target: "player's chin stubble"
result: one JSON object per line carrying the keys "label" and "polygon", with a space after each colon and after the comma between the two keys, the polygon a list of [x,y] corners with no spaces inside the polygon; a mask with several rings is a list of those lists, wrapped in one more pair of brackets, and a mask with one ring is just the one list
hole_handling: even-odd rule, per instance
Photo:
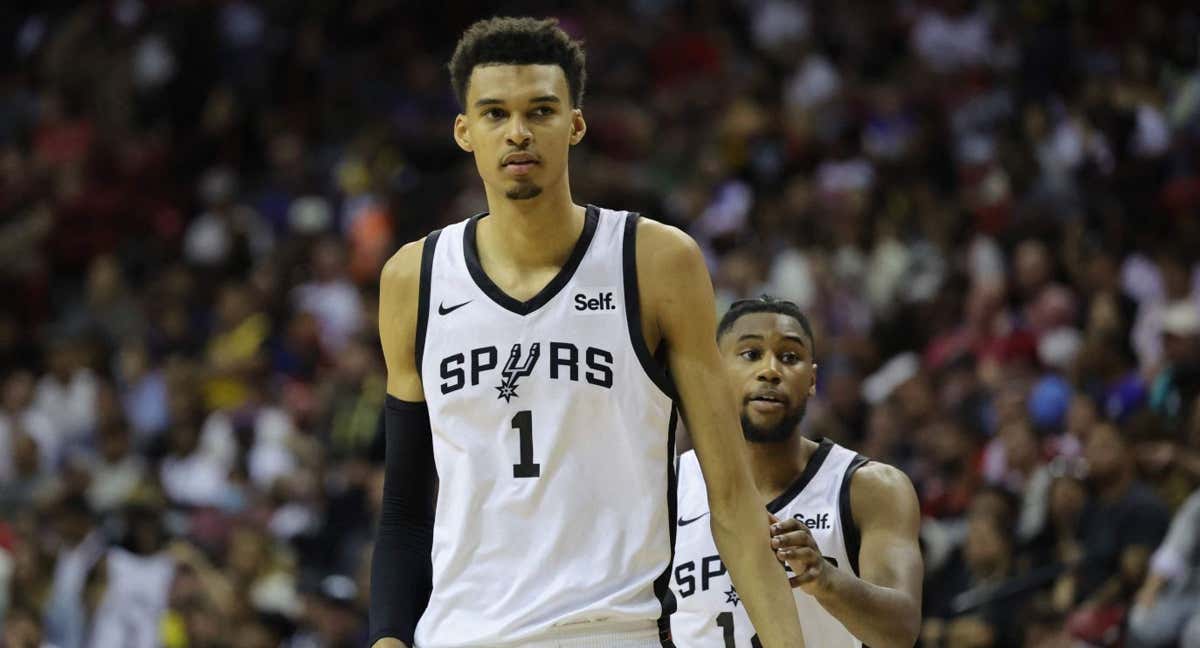
{"label": "player's chin stubble", "polygon": [[506,197],[511,200],[525,200],[534,198],[538,196],[542,193],[542,188],[534,184],[530,183],[528,184],[522,184],[506,191]]}
{"label": "player's chin stubble", "polygon": [[750,443],[776,443],[787,441],[795,432],[806,411],[807,402],[803,402],[795,411],[790,413],[773,426],[769,427],[762,427],[755,425],[743,411],[741,421],[744,437]]}

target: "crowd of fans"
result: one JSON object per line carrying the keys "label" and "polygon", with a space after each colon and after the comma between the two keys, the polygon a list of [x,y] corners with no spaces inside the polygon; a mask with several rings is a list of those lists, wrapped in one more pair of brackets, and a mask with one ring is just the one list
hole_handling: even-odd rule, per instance
{"label": "crowd of fans", "polygon": [[[1200,646],[1200,62],[1200,10],[1187,1],[951,0],[527,2],[508,2],[501,13],[551,15],[588,47],[587,138],[572,154],[572,187],[577,200],[638,211],[688,230],[705,249],[721,303],[763,292],[797,301],[817,326],[820,389],[803,427],[907,471],[921,498],[926,569],[923,647]],[[378,269],[398,244],[486,208],[472,161],[449,137],[456,106],[443,65],[459,32],[483,13],[473,3],[87,0],[43,3],[0,24],[0,487],[0,647],[337,648],[364,644],[368,562],[382,478],[378,423],[386,382],[375,332]]]}

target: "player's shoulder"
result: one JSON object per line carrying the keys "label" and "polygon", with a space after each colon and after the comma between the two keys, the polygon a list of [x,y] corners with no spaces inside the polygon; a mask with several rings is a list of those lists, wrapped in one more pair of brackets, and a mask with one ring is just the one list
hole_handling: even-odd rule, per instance
{"label": "player's shoulder", "polygon": [[416,286],[419,281],[421,268],[421,261],[427,236],[405,244],[398,250],[385,262],[380,275],[381,288],[386,289],[390,288],[403,290],[411,286]]}
{"label": "player's shoulder", "polygon": [[380,330],[382,337],[394,334],[407,338],[403,332],[416,325],[420,285],[422,259],[426,238],[404,244],[386,261],[381,271],[379,289],[379,303],[381,324],[385,319],[393,324],[388,326],[381,326]]}
{"label": "player's shoulder", "polygon": [[674,253],[699,252],[699,247],[692,237],[681,229],[644,216],[638,218],[637,231],[638,246],[669,254]]}
{"label": "player's shoulder", "polygon": [[668,287],[677,281],[686,281],[696,273],[707,270],[702,252],[695,240],[679,228],[644,217],[639,220],[637,231],[637,259],[640,276],[653,284],[664,284]]}
{"label": "player's shoulder", "polygon": [[910,478],[901,470],[889,464],[875,461],[869,461],[856,470],[851,476],[850,487],[851,505],[856,519],[860,524],[874,517],[900,515],[907,517],[912,514],[919,515],[916,493]]}
{"label": "player's shoulder", "polygon": [[913,488],[910,478],[901,470],[889,464],[872,460],[869,460],[853,473],[851,480],[851,489],[877,495],[895,491],[905,491]]}

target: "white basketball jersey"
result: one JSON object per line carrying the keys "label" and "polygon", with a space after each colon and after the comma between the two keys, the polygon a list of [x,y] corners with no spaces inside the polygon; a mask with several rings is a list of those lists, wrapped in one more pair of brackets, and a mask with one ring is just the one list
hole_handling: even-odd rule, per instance
{"label": "white basketball jersey", "polygon": [[429,235],[424,247],[416,355],[432,425],[432,441],[439,481],[432,549],[433,587],[430,602],[417,627],[415,641],[422,648],[556,644],[565,637],[640,636],[655,646],[666,629],[674,526],[674,432],[677,416],[669,382],[643,340],[634,260],[637,215],[587,206],[584,229],[573,252],[557,276],[535,297],[522,303],[502,292],[482,271],[474,241],[479,215]]}
{"label": "white basketball jersey", "polygon": [[[708,516],[710,512],[703,477],[694,451],[681,456],[679,462],[679,523],[676,554],[671,585],[679,610],[671,619],[675,642],[679,648],[762,648],[718,552],[710,530]],[[804,471],[790,487],[766,507],[779,519],[794,518],[808,527],[823,554],[834,566],[857,576],[859,534],[849,510],[849,481],[853,471],[866,462],[866,458],[824,439],[812,456]],[[799,589],[793,589],[806,645],[812,648],[859,648],[863,645],[811,596]]]}

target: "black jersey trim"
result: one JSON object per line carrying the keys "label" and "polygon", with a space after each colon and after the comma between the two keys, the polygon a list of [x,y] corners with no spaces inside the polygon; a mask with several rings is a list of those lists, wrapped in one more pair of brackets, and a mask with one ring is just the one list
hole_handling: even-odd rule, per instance
{"label": "black jersey trim", "polygon": [[670,588],[670,582],[674,561],[677,530],[678,498],[678,481],[676,455],[676,437],[679,413],[677,406],[673,401],[670,414],[668,428],[667,458],[668,484],[667,496],[668,502],[668,517],[670,544],[670,559],[664,570],[654,582],[654,590],[662,608],[662,613],[658,620],[660,644],[666,648],[674,648],[671,635],[670,617],[677,609],[677,602]]}
{"label": "black jersey trim", "polygon": [[859,555],[861,548],[861,532],[853,518],[850,489],[853,474],[860,468],[869,462],[868,458],[862,455],[856,455],[847,468],[841,482],[839,496],[839,512],[842,528],[843,539],[850,565],[855,575],[859,576]]}
{"label": "black jersey trim", "polygon": [[666,364],[666,347],[661,341],[656,354],[652,353],[645,339],[641,318],[639,289],[636,259],[636,236],[640,214],[630,211],[626,216],[623,240],[623,266],[625,311],[630,339],[636,355],[646,374],[662,392],[673,400],[678,401],[678,396],[673,382],[665,370]]}
{"label": "black jersey trim", "polygon": [[516,314],[524,316],[536,311],[547,303],[561,291],[573,276],[586,253],[597,229],[599,217],[599,208],[588,204],[585,209],[585,219],[583,229],[568,259],[552,280],[535,295],[527,301],[520,301],[512,297],[499,288],[484,271],[479,260],[476,234],[478,222],[488,214],[484,213],[476,215],[467,221],[463,236],[464,254],[469,273],[480,290],[498,305]]}
{"label": "black jersey trim", "polygon": [[773,514],[777,513],[798,496],[816,475],[830,453],[834,445],[830,439],[821,439],[817,448],[813,453],[803,471],[791,485],[782,493],[770,502],[767,506],[768,511]]}
{"label": "black jersey trim", "polygon": [[422,363],[430,310],[432,269],[437,242],[441,233],[440,229],[432,232],[426,236],[422,251],[419,284],[417,325],[414,351],[416,367],[418,377],[422,376]]}

